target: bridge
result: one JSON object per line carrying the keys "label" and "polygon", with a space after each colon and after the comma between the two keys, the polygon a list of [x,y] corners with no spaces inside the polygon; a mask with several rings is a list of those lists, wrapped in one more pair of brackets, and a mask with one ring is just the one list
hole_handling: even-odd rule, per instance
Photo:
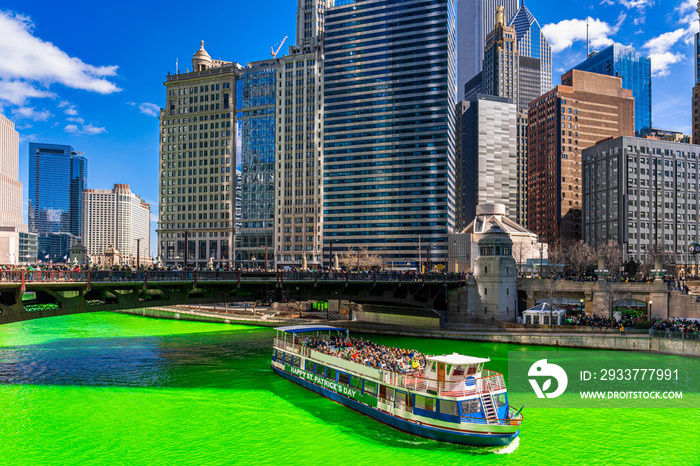
{"label": "bridge", "polygon": [[109,270],[72,272],[20,270],[0,273],[0,325],[24,320],[89,312],[114,311],[159,306],[190,305],[244,301],[278,302],[346,300],[361,304],[380,304],[431,310],[441,317],[447,308],[447,294],[451,290],[465,285],[465,278],[459,275],[443,274],[409,274],[366,272],[282,272],[198,271],[114,271]]}

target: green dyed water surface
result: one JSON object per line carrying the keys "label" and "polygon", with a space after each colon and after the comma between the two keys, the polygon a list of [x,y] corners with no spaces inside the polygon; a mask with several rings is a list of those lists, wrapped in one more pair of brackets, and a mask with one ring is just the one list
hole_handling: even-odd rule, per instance
{"label": "green dyed water surface", "polygon": [[[542,464],[700,464],[700,409],[527,409],[519,441],[505,449],[473,448],[435,442],[399,432],[272,374],[269,360],[273,329],[160,320],[106,313],[99,313],[38,320],[0,327],[0,464],[109,464],[268,464],[283,465]],[[492,358],[489,368],[506,372],[508,351],[545,349],[507,345],[392,337],[370,337],[384,344],[414,348],[430,354],[455,352]]]}

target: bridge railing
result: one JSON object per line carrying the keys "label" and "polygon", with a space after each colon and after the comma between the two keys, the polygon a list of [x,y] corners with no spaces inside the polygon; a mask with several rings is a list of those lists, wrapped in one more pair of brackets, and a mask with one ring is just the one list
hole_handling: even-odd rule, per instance
{"label": "bridge railing", "polygon": [[208,270],[202,271],[186,270],[182,271],[162,270],[102,270],[68,271],[42,270],[5,270],[0,272],[0,283],[39,282],[126,282],[143,281],[152,282],[175,281],[256,281],[267,280],[282,283],[287,280],[321,281],[410,282],[450,283],[461,282],[465,280],[465,276],[460,274],[410,274],[390,272],[335,272],[301,271],[253,272]]}

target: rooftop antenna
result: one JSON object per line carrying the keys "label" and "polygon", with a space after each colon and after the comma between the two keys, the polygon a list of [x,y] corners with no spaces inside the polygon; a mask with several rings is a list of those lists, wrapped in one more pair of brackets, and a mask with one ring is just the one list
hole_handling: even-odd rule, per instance
{"label": "rooftop antenna", "polygon": [[590,50],[589,31],[589,18],[587,18],[586,25],[587,27],[586,32],[586,36],[587,54],[587,58],[591,57],[590,56]]}
{"label": "rooftop antenna", "polygon": [[179,67],[178,60],[176,57],[176,74],[179,74]]}

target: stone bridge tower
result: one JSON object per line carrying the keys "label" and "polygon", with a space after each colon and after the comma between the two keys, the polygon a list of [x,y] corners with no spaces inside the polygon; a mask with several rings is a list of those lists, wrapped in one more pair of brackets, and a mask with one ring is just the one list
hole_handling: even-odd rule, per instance
{"label": "stone bridge tower", "polygon": [[516,264],[512,254],[512,247],[513,243],[508,234],[494,223],[478,242],[479,256],[476,261],[474,275],[477,289],[474,313],[476,319],[492,322],[505,321],[515,322],[517,315],[517,279]]}

